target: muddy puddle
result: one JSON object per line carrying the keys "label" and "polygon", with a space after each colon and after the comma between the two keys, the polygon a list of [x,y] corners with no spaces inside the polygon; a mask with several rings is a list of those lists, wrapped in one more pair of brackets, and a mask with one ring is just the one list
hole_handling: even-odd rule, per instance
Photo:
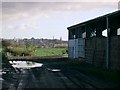
{"label": "muddy puddle", "polygon": [[48,71],[56,72],[60,72],[62,70],[58,69],[53,69],[47,68]]}
{"label": "muddy puddle", "polygon": [[28,61],[9,61],[10,65],[11,63],[13,67],[16,68],[25,69],[29,69],[37,67],[42,67],[43,64],[41,63],[32,62]]}

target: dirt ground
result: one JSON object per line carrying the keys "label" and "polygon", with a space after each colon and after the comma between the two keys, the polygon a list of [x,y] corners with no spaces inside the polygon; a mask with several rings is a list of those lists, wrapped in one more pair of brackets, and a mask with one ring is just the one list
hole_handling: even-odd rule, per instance
{"label": "dirt ground", "polygon": [[[120,87],[116,84],[107,80],[101,79],[97,77],[90,75],[85,74],[84,75],[83,70],[85,70],[87,66],[79,63],[80,64],[69,64],[70,62],[71,61],[67,58],[48,58],[44,59],[30,60],[35,62],[42,63],[43,65],[42,67],[38,67],[29,69],[18,69],[17,72],[15,72],[11,74],[12,76],[7,75],[3,75],[3,77],[4,79],[2,84],[3,88],[3,89],[14,90],[20,90],[29,89],[34,88],[32,89],[38,88],[36,89],[45,88],[47,89],[52,88],[57,89],[61,88],[66,89],[74,88],[78,89],[83,88],[90,88],[94,89],[103,88],[116,88]],[[88,67],[90,67],[89,65]]]}

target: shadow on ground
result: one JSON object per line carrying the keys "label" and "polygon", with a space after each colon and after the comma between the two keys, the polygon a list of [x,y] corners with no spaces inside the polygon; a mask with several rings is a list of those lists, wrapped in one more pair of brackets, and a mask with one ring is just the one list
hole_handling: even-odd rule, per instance
{"label": "shadow on ground", "polygon": [[[84,60],[76,59],[78,60],[73,60],[66,58],[62,58],[58,57],[53,58],[47,57],[48,58],[32,59],[17,59],[17,61],[30,61],[44,64],[41,66],[43,67],[25,68],[13,68],[13,70],[10,70],[6,73],[2,75],[3,79],[3,83],[2,84],[3,88],[12,89],[10,90],[19,89],[17,90],[21,89],[22,90],[26,88],[57,88],[55,89],[62,88],[66,89],[73,88],[91,88],[95,89],[100,88],[115,88],[119,87],[120,84],[119,84],[119,71],[114,75],[109,72],[110,71],[105,71],[105,69],[102,69],[98,67],[96,67],[84,62]],[[110,76],[104,76],[109,74],[108,73],[112,75],[113,75],[114,78],[112,79],[107,78],[105,78]],[[118,81],[114,80],[113,79],[117,79]],[[10,60],[13,61],[11,60],[15,61],[15,59]],[[99,74],[102,73],[104,74]],[[103,71],[105,72],[102,72]],[[108,74],[105,74],[106,73]]]}

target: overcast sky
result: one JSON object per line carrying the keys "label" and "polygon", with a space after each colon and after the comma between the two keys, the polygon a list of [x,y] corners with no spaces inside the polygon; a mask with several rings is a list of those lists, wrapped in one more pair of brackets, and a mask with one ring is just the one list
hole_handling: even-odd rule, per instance
{"label": "overcast sky", "polygon": [[[4,38],[11,38],[13,39],[14,37],[19,38],[32,38],[30,37],[39,38],[47,38],[52,39],[54,35],[54,38],[59,39],[61,36],[63,40],[67,40],[68,38],[68,32],[67,27],[79,23],[105,14],[116,11],[118,8],[118,1],[120,0],[100,0],[98,3],[97,0],[89,1],[88,3],[88,0],[80,0],[81,2],[58,2],[37,2],[38,0],[35,2],[28,2],[28,0],[27,0],[23,2],[16,2],[19,0],[11,0],[11,2],[8,1],[10,0],[4,0],[4,2],[2,2],[2,18],[1,17],[0,19],[2,19],[2,36]],[[70,0],[72,1],[74,0]]]}

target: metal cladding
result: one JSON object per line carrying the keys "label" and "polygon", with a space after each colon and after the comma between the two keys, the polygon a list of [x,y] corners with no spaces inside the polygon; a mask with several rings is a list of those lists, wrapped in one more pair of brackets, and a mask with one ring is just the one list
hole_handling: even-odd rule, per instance
{"label": "metal cladding", "polygon": [[85,39],[80,38],[78,39],[69,40],[68,43],[69,44],[68,49],[69,58],[77,58],[81,57],[84,58],[85,56]]}

